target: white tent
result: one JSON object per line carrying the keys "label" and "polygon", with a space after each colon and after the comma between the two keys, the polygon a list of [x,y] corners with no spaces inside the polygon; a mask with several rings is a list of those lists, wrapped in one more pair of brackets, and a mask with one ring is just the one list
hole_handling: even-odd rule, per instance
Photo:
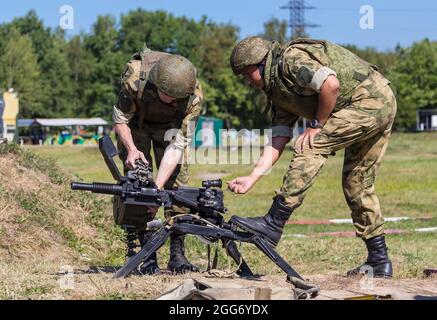
{"label": "white tent", "polygon": [[104,126],[109,125],[107,121],[101,118],[83,118],[85,119],[77,118],[70,118],[48,119],[44,119],[38,118],[34,120],[33,125],[40,125],[46,127],[55,127],[78,126]]}

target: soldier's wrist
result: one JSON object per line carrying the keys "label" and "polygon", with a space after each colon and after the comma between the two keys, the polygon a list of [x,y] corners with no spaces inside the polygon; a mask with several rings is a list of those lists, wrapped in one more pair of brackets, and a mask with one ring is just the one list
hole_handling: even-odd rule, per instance
{"label": "soldier's wrist", "polygon": [[127,146],[126,148],[128,152],[129,153],[138,152],[138,149],[135,147],[137,146],[131,145]]}
{"label": "soldier's wrist", "polygon": [[322,122],[316,119],[312,119],[309,124],[309,127],[313,129],[322,129],[324,125],[325,122]]}
{"label": "soldier's wrist", "polygon": [[[252,172],[249,176],[250,180],[255,183],[256,182],[260,179],[262,175],[260,174],[258,173],[260,172]],[[258,169],[257,171],[259,171]]]}

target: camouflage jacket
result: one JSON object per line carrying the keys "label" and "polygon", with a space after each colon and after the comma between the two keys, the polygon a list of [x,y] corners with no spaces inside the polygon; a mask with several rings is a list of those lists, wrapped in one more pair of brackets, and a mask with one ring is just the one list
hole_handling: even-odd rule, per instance
{"label": "camouflage jacket", "polygon": [[[291,136],[292,127],[299,117],[303,117],[307,119],[314,119],[316,115],[320,90],[327,77],[335,74],[340,84],[340,90],[334,112],[343,109],[359,99],[369,98],[371,95],[356,95],[355,93],[365,80],[371,78],[372,73],[377,73],[376,68],[346,49],[342,47],[327,41],[307,39],[297,39],[289,43],[285,48],[274,42],[272,50],[268,53],[264,74],[265,85],[264,89],[273,107],[273,117],[272,122],[273,136]],[[390,82],[381,76],[381,80],[385,85]]]}
{"label": "camouflage jacket", "polygon": [[[121,78],[121,89],[119,94],[117,103],[113,106],[113,119],[115,124],[128,124],[131,128],[140,129],[146,125],[167,127],[176,129],[180,129],[176,137],[176,146],[182,148],[186,146],[191,140],[194,133],[195,125],[202,110],[203,94],[199,80],[197,81],[195,93],[192,96],[185,99],[178,99],[170,104],[163,103],[159,98],[156,87],[152,83],[147,82],[141,88],[140,74],[142,61],[137,59],[133,59],[128,62]],[[146,56],[144,70],[146,72],[145,79],[152,68],[167,53],[151,51]]]}

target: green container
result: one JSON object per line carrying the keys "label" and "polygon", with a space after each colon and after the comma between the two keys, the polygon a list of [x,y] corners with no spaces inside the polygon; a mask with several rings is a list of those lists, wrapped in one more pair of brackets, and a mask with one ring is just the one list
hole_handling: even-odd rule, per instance
{"label": "green container", "polygon": [[220,119],[211,117],[205,117],[201,116],[198,120],[194,142],[195,148],[204,147],[218,147],[222,145],[222,139],[220,130],[223,129],[224,121]]}

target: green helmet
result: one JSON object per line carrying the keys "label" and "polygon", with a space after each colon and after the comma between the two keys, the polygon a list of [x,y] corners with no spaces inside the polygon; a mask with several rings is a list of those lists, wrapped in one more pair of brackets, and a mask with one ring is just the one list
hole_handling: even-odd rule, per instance
{"label": "green helmet", "polygon": [[266,56],[270,50],[273,43],[260,37],[248,37],[239,42],[235,47],[232,52],[230,60],[231,67],[234,73],[234,74],[238,75],[242,73],[243,69],[251,65],[257,65],[261,63]]}
{"label": "green helmet", "polygon": [[167,95],[177,99],[186,98],[194,93],[196,85],[196,69],[192,63],[187,59],[178,55],[169,55],[160,59],[158,63],[150,69],[149,81],[155,85],[160,90]]}

